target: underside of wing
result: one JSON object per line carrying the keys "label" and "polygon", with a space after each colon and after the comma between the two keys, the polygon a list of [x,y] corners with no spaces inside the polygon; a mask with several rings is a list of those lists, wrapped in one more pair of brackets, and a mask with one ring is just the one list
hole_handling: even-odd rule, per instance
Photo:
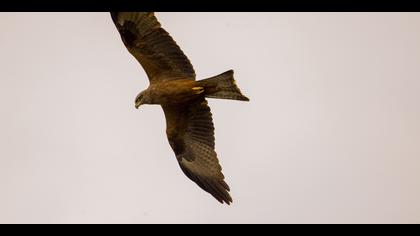
{"label": "underside of wing", "polygon": [[230,204],[232,199],[228,192],[231,190],[228,185],[224,180],[224,176],[214,148],[214,129],[211,112],[206,100],[201,99],[189,105],[174,107],[163,107],[166,119],[167,127],[167,134],[169,142],[176,156],[180,166],[185,175],[192,180],[204,190],[209,193],[220,202]]}
{"label": "underside of wing", "polygon": [[112,19],[119,32],[123,42],[129,51],[140,63],[144,69],[151,83],[155,81],[174,78],[186,78],[195,79],[195,72],[189,60],[166,30],[164,30],[156,18],[153,12],[111,12]]}

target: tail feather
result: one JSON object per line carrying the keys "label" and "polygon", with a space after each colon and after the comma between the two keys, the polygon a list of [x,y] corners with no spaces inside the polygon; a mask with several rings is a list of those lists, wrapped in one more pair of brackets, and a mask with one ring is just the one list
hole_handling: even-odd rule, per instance
{"label": "tail feather", "polygon": [[199,85],[204,87],[205,91],[205,96],[209,98],[230,99],[234,100],[249,101],[247,97],[242,94],[235,81],[233,75],[233,70],[229,70],[221,74],[204,80],[198,81]]}

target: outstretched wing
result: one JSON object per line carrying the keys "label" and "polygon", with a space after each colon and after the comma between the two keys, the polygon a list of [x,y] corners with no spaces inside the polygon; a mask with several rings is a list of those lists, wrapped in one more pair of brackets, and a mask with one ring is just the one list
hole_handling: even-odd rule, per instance
{"label": "outstretched wing", "polygon": [[169,34],[168,32],[163,29],[155,16],[153,12],[111,12],[111,17],[119,32],[123,42],[131,54],[137,59],[144,69],[151,83],[155,81],[174,78],[189,78],[195,81],[195,72],[189,60]]}
{"label": "outstretched wing", "polygon": [[195,182],[204,190],[211,194],[220,202],[230,204],[232,199],[228,192],[230,189],[228,185],[224,180],[224,176],[215,151],[215,146],[214,129],[211,112],[206,100],[202,98],[193,103],[175,107],[163,107],[166,119],[167,127],[167,134],[170,145],[175,153],[180,166],[185,175]]}

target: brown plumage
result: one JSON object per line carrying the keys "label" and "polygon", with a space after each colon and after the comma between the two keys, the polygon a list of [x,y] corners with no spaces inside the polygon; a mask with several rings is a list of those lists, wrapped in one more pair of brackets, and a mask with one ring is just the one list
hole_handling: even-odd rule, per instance
{"label": "brown plumage", "polygon": [[195,80],[195,72],[189,60],[169,34],[163,29],[152,12],[111,12],[112,19],[120,34],[124,44],[132,55],[137,59],[144,69],[150,81],[149,87],[137,96],[135,102],[136,108],[143,104],[157,104],[162,106],[166,119],[166,131],[169,143],[173,150],[180,166],[185,175],[220,202],[229,204],[233,201],[229,193],[230,189],[224,178],[215,150],[214,128],[211,112],[205,97],[250,101],[241,93],[234,80],[232,70],[210,78],[199,81]]}

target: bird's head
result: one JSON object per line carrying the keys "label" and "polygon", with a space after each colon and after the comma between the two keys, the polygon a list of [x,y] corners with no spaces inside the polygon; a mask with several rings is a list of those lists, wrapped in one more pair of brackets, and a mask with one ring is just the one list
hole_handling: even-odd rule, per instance
{"label": "bird's head", "polygon": [[137,110],[141,105],[149,103],[148,102],[148,97],[144,90],[143,92],[137,95],[137,96],[135,100],[135,106]]}

